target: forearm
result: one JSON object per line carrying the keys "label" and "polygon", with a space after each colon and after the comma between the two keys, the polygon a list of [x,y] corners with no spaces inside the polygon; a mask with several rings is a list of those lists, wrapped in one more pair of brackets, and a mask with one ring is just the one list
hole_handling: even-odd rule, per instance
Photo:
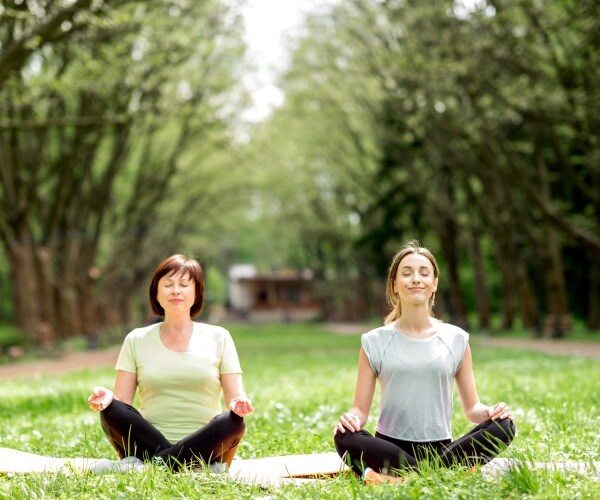
{"label": "forearm", "polygon": [[232,402],[239,400],[248,399],[248,398],[244,391],[242,390],[240,391],[234,392],[232,393],[224,394],[224,399],[225,405],[229,408]]}
{"label": "forearm", "polygon": [[353,406],[353,407],[349,409],[347,413],[354,415],[358,418],[361,427],[364,427],[368,420],[368,412],[366,412],[362,410],[357,406]]}
{"label": "forearm", "polygon": [[227,408],[242,417],[248,415],[254,411],[253,409],[251,400],[247,396],[243,386],[241,374],[237,373],[225,374],[221,375],[221,382],[224,394],[224,400]]}
{"label": "forearm", "polygon": [[132,404],[133,406],[133,399],[135,398],[131,397],[127,396],[128,397],[121,396],[115,393],[113,395],[113,399],[124,403],[131,406]]}
{"label": "forearm", "polygon": [[340,417],[334,432],[346,433],[346,431],[355,432],[360,431],[367,421],[369,412],[372,402],[376,381],[376,377],[370,366],[368,359],[364,351],[361,346],[359,353],[359,364],[354,402],[352,407]]}
{"label": "forearm", "polygon": [[476,402],[469,410],[465,412],[466,417],[473,423],[478,424],[487,420],[490,418],[489,411],[490,411],[490,407],[480,402]]}

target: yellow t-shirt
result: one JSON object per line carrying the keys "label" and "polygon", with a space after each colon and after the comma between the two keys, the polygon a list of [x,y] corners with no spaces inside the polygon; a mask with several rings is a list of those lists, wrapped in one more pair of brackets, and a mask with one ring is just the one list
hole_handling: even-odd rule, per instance
{"label": "yellow t-shirt", "polygon": [[230,373],[242,373],[236,349],[230,334],[225,328],[201,323],[194,323],[194,328],[187,352],[175,352],[165,347],[160,338],[159,332],[162,322],[131,331],[124,340],[115,368],[136,374],[141,406],[140,413],[152,424],[157,427],[170,442],[175,443],[203,426],[222,411],[221,404],[222,388],[219,375]]}

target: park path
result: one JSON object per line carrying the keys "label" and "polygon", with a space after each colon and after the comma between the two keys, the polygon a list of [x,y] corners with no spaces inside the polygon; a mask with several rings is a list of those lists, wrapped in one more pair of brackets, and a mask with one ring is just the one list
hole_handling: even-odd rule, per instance
{"label": "park path", "polygon": [[[0,365],[0,380],[13,378],[32,377],[47,375],[59,375],[71,371],[114,366],[117,358],[120,346],[115,346],[108,349],[89,351],[69,351],[56,358],[38,360]],[[573,356],[590,358],[600,360],[600,342],[544,339],[516,339],[473,336],[472,341],[484,347],[502,347],[524,349],[529,349],[555,355]],[[327,328],[340,334],[358,334],[370,330],[369,326],[352,324],[326,324]]]}
{"label": "park path", "polygon": [[47,375],[59,375],[71,371],[113,366],[116,362],[120,346],[115,346],[107,349],[88,351],[68,351],[54,358],[45,358],[32,361],[26,361],[0,365],[0,380],[20,377],[33,377]]}
{"label": "park path", "polygon": [[521,339],[495,338],[487,336],[485,337],[475,337],[480,345],[486,347],[500,347],[517,348],[533,350],[549,354],[590,358],[600,360],[600,341],[577,341],[565,339],[561,340],[551,339]]}

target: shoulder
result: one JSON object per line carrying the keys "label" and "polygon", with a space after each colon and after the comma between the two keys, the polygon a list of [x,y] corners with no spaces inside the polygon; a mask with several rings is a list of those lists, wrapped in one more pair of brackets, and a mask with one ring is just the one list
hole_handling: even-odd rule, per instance
{"label": "shoulder", "polygon": [[215,325],[204,323],[198,322],[194,322],[194,327],[205,333],[217,336],[226,336],[231,335],[229,331],[223,327]]}
{"label": "shoulder", "polygon": [[143,327],[137,328],[129,332],[126,337],[126,340],[133,341],[138,341],[143,340],[154,334],[155,330],[158,333],[161,323],[156,323]]}
{"label": "shoulder", "polygon": [[393,325],[388,324],[376,328],[365,333],[361,337],[361,342],[363,346],[372,346],[382,344],[380,343],[385,343],[390,339],[394,332]]}
{"label": "shoulder", "polygon": [[361,340],[361,344],[373,371],[377,377],[381,373],[384,355],[387,347],[393,337],[394,331],[393,325],[389,324],[372,330],[362,335]]}
{"label": "shoulder", "polygon": [[455,363],[455,374],[456,374],[462,363],[469,341],[469,334],[461,328],[455,325],[444,323],[440,323],[438,326],[438,338],[447,346],[451,353]]}
{"label": "shoulder", "polygon": [[153,350],[159,337],[160,322],[143,327],[134,329],[128,333],[123,342],[117,363],[117,369],[123,369],[127,371],[135,372],[135,360],[144,354]]}
{"label": "shoulder", "polygon": [[468,343],[469,338],[469,334],[464,330],[458,326],[447,323],[440,322],[437,327],[438,331],[438,335],[450,341],[457,341],[465,343]]}
{"label": "shoulder", "polygon": [[228,329],[218,326],[204,323],[194,322],[195,330],[201,332],[203,335],[208,336],[216,340],[226,340],[231,339],[231,335]]}

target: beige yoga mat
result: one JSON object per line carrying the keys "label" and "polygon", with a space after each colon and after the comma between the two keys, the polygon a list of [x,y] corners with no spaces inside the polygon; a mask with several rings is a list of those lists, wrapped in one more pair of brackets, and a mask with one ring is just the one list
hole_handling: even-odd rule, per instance
{"label": "beige yoga mat", "polygon": [[[254,482],[263,484],[286,483],[291,481],[277,481],[281,479],[288,479],[293,478],[297,483],[309,479],[316,479],[334,475],[348,469],[335,452],[330,453],[290,455],[251,459],[237,459],[233,461],[229,471],[229,476],[233,479],[245,482]],[[30,453],[8,448],[0,448],[0,473],[18,473],[84,471],[89,470],[98,459],[90,458],[58,458]]]}
{"label": "beige yoga mat", "polygon": [[278,484],[299,483],[321,479],[336,475],[349,469],[335,452],[328,453],[287,455],[253,459],[233,460],[229,473],[231,478],[244,482],[263,484]]}
{"label": "beige yoga mat", "polygon": [[80,471],[87,471],[98,459],[86,458],[60,458],[41,455],[17,450],[9,448],[0,448],[0,473],[22,473],[45,472],[75,470]]}
{"label": "beige yoga mat", "polygon": [[[229,477],[234,480],[249,484],[256,484],[264,486],[279,486],[287,484],[300,484],[334,476],[349,469],[334,451],[327,453],[287,455],[252,459],[234,459],[229,471]],[[60,458],[41,455],[0,447],[0,474],[12,473],[77,472],[87,472],[98,459],[92,458]],[[491,479],[508,472],[511,468],[525,465],[534,469],[563,472],[567,473],[572,472],[600,476],[600,462],[569,461],[553,463],[538,463],[528,464],[515,459],[497,458],[482,467],[481,472],[483,476]]]}

